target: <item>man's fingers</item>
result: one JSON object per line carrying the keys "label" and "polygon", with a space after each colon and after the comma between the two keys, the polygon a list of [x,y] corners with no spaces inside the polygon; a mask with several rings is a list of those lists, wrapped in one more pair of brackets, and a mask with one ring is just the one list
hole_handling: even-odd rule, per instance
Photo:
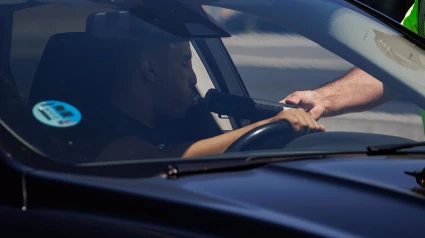
{"label": "man's fingers", "polygon": [[301,121],[305,121],[305,124],[303,125],[305,129],[302,131],[305,133],[314,133],[322,130],[320,126],[313,117],[312,117],[307,113],[303,111],[300,111],[299,116],[300,117],[302,117]]}
{"label": "man's fingers", "polygon": [[319,130],[319,127],[317,123],[311,116],[306,113],[305,117],[308,123],[308,125],[310,129],[309,133],[310,132],[315,132]]}
{"label": "man's fingers", "polygon": [[[294,113],[294,115],[298,118],[300,125],[300,132],[303,134],[308,134],[312,128],[311,129],[310,124],[306,115],[304,111],[303,111],[299,113]],[[295,109],[298,110],[303,110],[301,109]]]}
{"label": "man's fingers", "polygon": [[320,118],[321,113],[320,108],[314,107],[316,108],[312,108],[309,112],[309,113],[317,122]]}
{"label": "man's fingers", "polygon": [[321,131],[325,131],[325,130],[324,126],[320,125],[314,118],[307,113],[304,109],[299,108],[297,109],[296,109],[285,111],[280,112],[277,116],[273,118],[273,121],[282,120],[286,120],[291,124],[295,131],[300,133],[304,135],[305,134],[317,132]]}
{"label": "man's fingers", "polygon": [[307,116],[308,119],[310,123],[314,129],[314,132],[323,132],[325,130],[324,126],[319,124],[312,116]]}
{"label": "man's fingers", "polygon": [[300,125],[299,126],[299,130],[298,130],[301,134],[305,134],[325,131],[325,130],[324,126],[319,124],[316,120],[302,109],[297,109],[293,111],[292,110],[293,115],[298,119]]}
{"label": "man's fingers", "polygon": [[288,96],[284,99],[279,102],[282,103],[283,103],[295,105],[299,105],[301,102],[301,98],[299,94],[298,93],[294,93]]}

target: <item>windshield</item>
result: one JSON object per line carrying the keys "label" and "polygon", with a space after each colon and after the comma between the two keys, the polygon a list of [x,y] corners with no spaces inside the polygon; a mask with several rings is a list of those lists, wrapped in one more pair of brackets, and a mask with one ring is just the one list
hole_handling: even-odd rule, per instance
{"label": "windshield", "polygon": [[[268,10],[256,13],[248,7],[245,12],[235,6],[225,8],[209,5],[199,5],[192,8],[177,4],[165,9],[155,3],[139,6],[134,0],[112,5],[90,2],[44,1],[27,3],[13,0],[5,4],[0,4],[2,38],[0,42],[0,101],[0,114],[1,126],[28,146],[50,159],[60,162],[75,164],[99,162],[210,156],[225,153],[227,148],[244,134],[260,125],[270,122],[279,111],[270,110],[261,118],[263,111],[249,110],[242,104],[232,109],[233,98],[224,97],[230,95],[264,100],[274,106],[286,96],[298,90],[311,90],[342,76],[356,66],[375,76],[385,77],[389,86],[397,89],[399,97],[368,111],[319,119],[326,129],[322,139],[312,137],[283,148],[272,148],[296,153],[310,150],[329,151],[365,148],[371,143],[418,141],[425,139],[418,105],[425,93],[424,75],[425,65],[424,51],[387,26],[370,17],[363,17],[362,28],[352,27],[351,34],[361,33],[365,43],[359,44],[356,37],[345,35],[341,25],[333,22],[327,36],[317,37],[318,32],[301,24],[299,29],[292,23],[293,14],[278,15]],[[226,117],[199,102],[213,89],[227,94],[217,96],[222,110],[247,109],[233,117]],[[345,3],[340,3],[341,10],[333,15],[343,23],[352,17],[354,7]],[[365,134],[344,134],[345,142],[331,132],[360,132]],[[392,137],[374,137],[375,133]],[[256,150],[250,147],[245,153]],[[239,97],[235,102],[244,103]]]}

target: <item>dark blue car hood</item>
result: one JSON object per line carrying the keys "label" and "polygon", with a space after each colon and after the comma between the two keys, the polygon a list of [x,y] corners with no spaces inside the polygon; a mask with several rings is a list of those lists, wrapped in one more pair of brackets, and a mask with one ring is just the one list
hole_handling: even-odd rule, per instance
{"label": "dark blue car hood", "polygon": [[33,172],[33,176],[58,179],[63,181],[111,189],[126,194],[130,194],[194,206],[206,210],[212,210],[260,220],[277,225],[290,226],[320,234],[325,234],[339,237],[343,235],[378,236],[396,235],[401,236],[415,236],[424,231],[423,220],[425,216],[425,199],[415,190],[420,188],[414,177],[404,174],[405,171],[421,171],[425,166],[425,161],[416,159],[368,157],[360,158],[349,158],[310,160],[276,163],[253,169],[243,171],[202,174],[187,176],[175,179],[167,179],[161,175],[153,178],[133,179],[120,179],[80,176],[39,171]]}

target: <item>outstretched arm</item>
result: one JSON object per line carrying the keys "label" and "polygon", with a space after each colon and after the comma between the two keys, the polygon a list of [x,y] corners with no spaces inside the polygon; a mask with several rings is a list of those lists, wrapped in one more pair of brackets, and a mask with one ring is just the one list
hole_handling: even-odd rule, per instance
{"label": "outstretched arm", "polygon": [[369,110],[382,104],[392,99],[398,95],[395,92],[370,75],[358,68],[354,68],[348,72],[345,76],[337,80],[327,84],[320,88],[310,91],[298,91],[293,93],[286,97],[283,101],[289,104],[297,105],[305,109],[310,111],[312,116],[317,120],[322,117],[328,117],[353,112],[359,112]]}
{"label": "outstretched arm", "polygon": [[262,125],[272,122],[280,120],[287,120],[294,128],[297,132],[302,133],[311,133],[323,131],[326,129],[323,126],[318,124],[311,116],[302,109],[293,109],[284,111],[283,111],[276,116],[272,118],[264,120],[236,130],[214,137],[198,141],[190,146],[185,152],[182,157],[184,158],[217,154],[223,153],[230,145],[240,137],[251,130]]}

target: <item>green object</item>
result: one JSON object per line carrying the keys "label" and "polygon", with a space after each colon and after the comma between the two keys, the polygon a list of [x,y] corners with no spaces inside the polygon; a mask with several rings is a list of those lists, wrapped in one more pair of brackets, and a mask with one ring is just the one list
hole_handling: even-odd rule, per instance
{"label": "green object", "polygon": [[[415,0],[415,1],[414,5],[410,8],[402,22],[402,25],[406,27],[416,33],[425,38],[425,25],[424,27],[425,19],[425,1],[423,0]],[[425,133],[425,110],[421,108],[420,107],[420,112],[422,119],[424,127],[424,135]]]}

